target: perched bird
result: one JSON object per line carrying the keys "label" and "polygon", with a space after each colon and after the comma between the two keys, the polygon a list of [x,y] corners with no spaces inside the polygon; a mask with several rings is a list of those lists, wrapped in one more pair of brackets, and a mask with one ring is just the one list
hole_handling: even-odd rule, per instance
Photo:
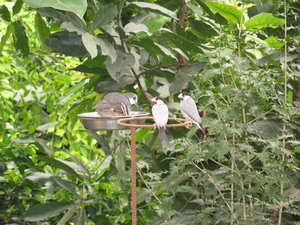
{"label": "perched bird", "polygon": [[154,118],[155,123],[154,128],[158,127],[159,131],[159,136],[160,140],[168,139],[167,138],[166,133],[165,131],[167,122],[168,122],[169,111],[167,106],[165,103],[164,99],[161,97],[155,97],[150,100],[155,103],[152,108],[152,114]]}
{"label": "perched bird", "polygon": [[180,108],[182,115],[189,121],[187,122],[186,122],[188,126],[192,126],[192,123],[196,124],[201,130],[205,136],[206,134],[206,133],[202,125],[202,121],[200,116],[195,102],[191,97],[186,91],[185,91],[180,94],[177,96],[181,99],[180,104]]}
{"label": "perched bird", "polygon": [[100,116],[105,117],[126,116],[130,115],[131,109],[131,105],[135,104],[136,106],[137,104],[138,98],[136,94],[130,92],[128,93],[110,92],[112,93],[109,93],[99,100],[93,108],[93,109],[97,109],[96,110]]}

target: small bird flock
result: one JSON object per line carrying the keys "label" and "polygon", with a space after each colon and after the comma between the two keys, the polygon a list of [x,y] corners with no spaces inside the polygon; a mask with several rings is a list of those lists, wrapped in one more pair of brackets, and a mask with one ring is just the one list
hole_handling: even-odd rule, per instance
{"label": "small bird flock", "polygon": [[[99,100],[93,108],[97,111],[100,116],[105,117],[128,116],[131,112],[131,108],[133,104],[138,106],[138,98],[136,94],[130,92],[126,93],[113,92],[109,93]],[[180,110],[185,119],[187,120],[186,124],[189,128],[193,124],[197,125],[204,135],[205,137],[206,133],[202,125],[202,121],[200,116],[195,102],[187,92],[185,90],[177,96],[181,99],[180,104]],[[164,99],[158,96],[159,97],[154,97],[150,100],[155,103],[154,104],[151,109],[154,121],[155,122],[154,127],[159,129],[159,137],[161,141],[167,139],[166,131],[166,125],[168,121],[169,111]]]}

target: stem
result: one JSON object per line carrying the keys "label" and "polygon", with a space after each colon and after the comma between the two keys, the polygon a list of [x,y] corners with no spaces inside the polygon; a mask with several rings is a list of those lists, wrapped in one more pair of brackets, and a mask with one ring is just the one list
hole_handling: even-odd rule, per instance
{"label": "stem", "polygon": [[[285,46],[284,53],[285,51],[284,60],[284,107],[286,111],[287,97],[287,83],[288,79],[287,68],[287,60],[288,48],[286,38],[287,40],[287,4],[286,0],[284,2],[284,17],[285,21],[284,28],[284,40]],[[278,225],[281,225],[283,210],[284,205],[281,201],[279,205],[280,206],[278,214]],[[286,138],[284,137],[282,141],[282,148],[285,149],[286,143]],[[283,182],[281,182],[280,187],[280,193],[283,194],[284,187]],[[284,152],[282,152],[282,164],[284,163],[286,156]],[[286,126],[284,123],[283,128],[283,134],[287,133],[286,132]]]}
{"label": "stem", "polygon": [[[199,170],[209,177],[211,182],[213,183],[217,190],[227,206],[230,211],[232,211],[231,207],[226,200],[226,199],[223,194],[219,188],[217,184],[214,180],[212,176],[210,176],[210,174],[206,171],[202,169],[197,165],[193,162],[190,163],[197,168]],[[205,168],[203,164],[202,163],[203,162],[200,162],[202,165],[203,168]],[[236,215],[233,215],[234,219],[238,219],[234,216]]]}
{"label": "stem", "polygon": [[[234,183],[231,184],[231,189],[230,193],[231,197],[231,217],[230,224],[233,225],[234,223]],[[235,169],[235,163],[234,165],[235,159],[235,147],[233,147],[231,151],[231,170],[234,171]],[[233,137],[232,142],[233,142],[233,146],[235,145],[235,141],[236,135],[237,134],[233,133]],[[235,123],[235,118],[233,121],[234,125]],[[234,176],[233,172],[232,174],[232,178]]]}

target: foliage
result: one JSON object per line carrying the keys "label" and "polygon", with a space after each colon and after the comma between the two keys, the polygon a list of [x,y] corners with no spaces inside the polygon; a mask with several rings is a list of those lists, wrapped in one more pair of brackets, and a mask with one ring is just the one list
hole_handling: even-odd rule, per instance
{"label": "foliage", "polygon": [[195,128],[169,129],[170,143],[162,147],[157,138],[157,133],[145,128],[137,130],[138,174],[137,186],[138,196],[138,224],[295,224],[299,219],[299,175],[298,171],[299,145],[299,74],[298,69],[299,47],[298,4],[291,1],[230,1],[186,1],[185,5],[172,1],[92,1],[84,0],[48,1],[19,0],[3,3],[0,8],[2,36],[0,46],[1,62],[0,71],[0,96],[2,104],[0,142],[1,147],[0,180],[1,224],[131,224],[129,131],[101,131],[97,133],[83,128],[76,114],[90,111],[96,100],[105,93],[113,91],[135,91],[139,96],[139,103],[145,111],[151,106],[150,96],[159,95],[167,99],[172,116],[179,116],[177,94],[184,88],[188,89],[199,104],[199,110],[204,112],[203,122],[209,134],[206,139],[197,134]]}

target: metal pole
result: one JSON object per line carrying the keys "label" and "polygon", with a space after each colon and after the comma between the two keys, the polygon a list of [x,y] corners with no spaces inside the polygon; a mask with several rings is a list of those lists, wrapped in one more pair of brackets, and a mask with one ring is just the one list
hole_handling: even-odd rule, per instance
{"label": "metal pole", "polygon": [[[131,129],[131,179],[132,203],[131,201],[132,207],[132,225],[136,225],[137,223],[137,214],[136,195],[136,128],[132,126]],[[134,118],[132,121],[131,119],[131,124],[136,124],[136,120]]]}

